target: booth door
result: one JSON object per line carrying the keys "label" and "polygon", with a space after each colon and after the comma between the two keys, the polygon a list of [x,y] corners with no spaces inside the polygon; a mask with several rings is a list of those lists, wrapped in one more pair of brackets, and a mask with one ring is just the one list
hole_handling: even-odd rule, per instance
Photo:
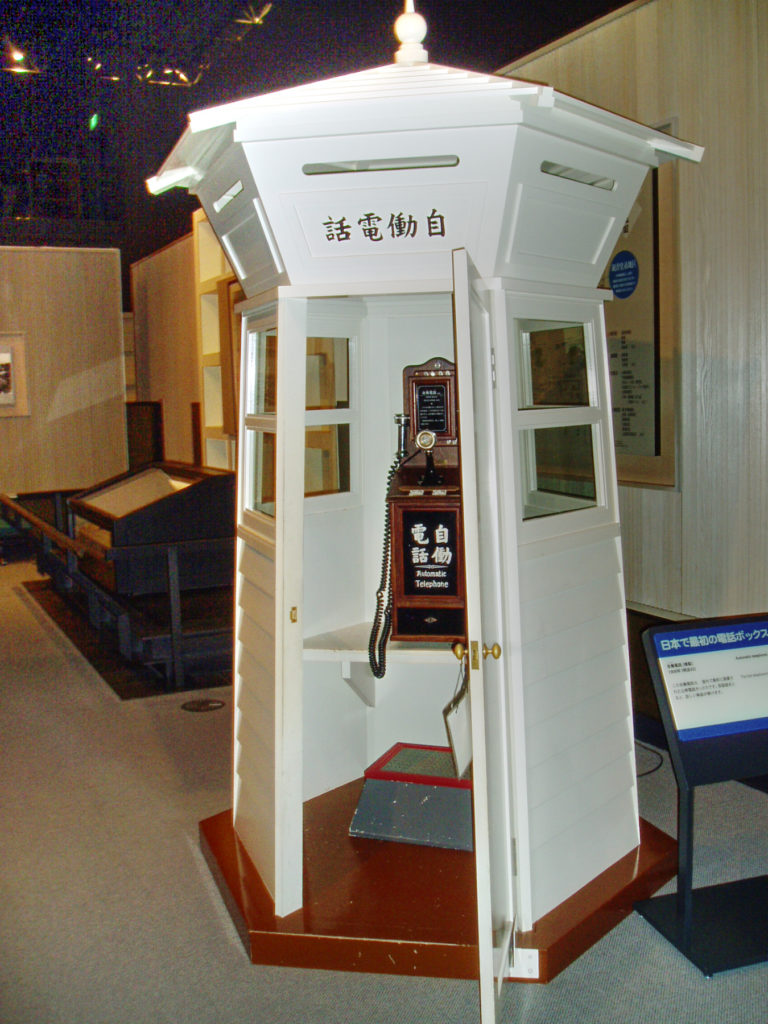
{"label": "booth door", "polygon": [[473,748],[473,793],[477,890],[481,1020],[485,1024],[496,1021],[501,984],[508,974],[514,927],[513,842],[510,791],[507,692],[504,680],[507,654],[501,630],[503,621],[497,505],[499,491],[496,468],[490,314],[484,295],[472,285],[477,276],[464,249],[454,252],[454,298],[459,417],[462,434],[462,489],[467,587],[467,628]]}
{"label": "booth door", "polygon": [[[496,283],[473,289],[467,257],[458,252],[455,259],[456,328],[465,522],[469,637],[479,648],[471,708],[484,722],[473,722],[476,771],[485,752],[484,792],[475,775],[478,846],[487,843],[489,893],[483,893],[482,864],[478,865],[479,914],[486,899],[493,935],[503,934],[511,919],[522,933],[637,846],[639,840],[617,491],[612,443],[607,356],[598,297],[593,293],[558,298],[546,292],[513,292]],[[504,944],[495,940],[496,976],[505,969]],[[526,977],[518,958],[505,966]],[[499,658],[481,656],[497,642]]]}
{"label": "booth door", "polygon": [[276,914],[283,917],[302,906],[302,850],[301,607],[303,540],[303,474],[285,469],[304,465],[304,372],[306,337],[306,301],[289,299],[280,302],[279,319],[276,303],[248,313],[243,320],[243,359],[238,487],[238,547],[235,664],[235,724],[233,802],[234,828],[274,900]]}

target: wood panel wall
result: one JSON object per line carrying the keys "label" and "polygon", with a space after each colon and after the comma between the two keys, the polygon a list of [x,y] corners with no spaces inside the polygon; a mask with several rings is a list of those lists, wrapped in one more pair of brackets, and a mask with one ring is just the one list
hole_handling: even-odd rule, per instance
{"label": "wood panel wall", "polygon": [[0,247],[0,333],[18,333],[24,340],[29,416],[0,416],[0,489],[9,494],[39,490],[85,488],[127,469],[125,424],[120,257],[118,250],[105,250],[32,247]]}
{"label": "wood panel wall", "polygon": [[166,459],[193,462],[193,440],[191,404],[200,401],[199,374],[195,312],[196,300],[193,238],[190,234],[130,266],[136,355],[137,397],[144,401],[162,401]]}
{"label": "wood panel wall", "polygon": [[641,0],[550,47],[502,69],[513,77],[549,83],[557,89],[651,125],[673,121],[680,137],[707,147],[702,164],[677,167],[679,311],[678,486],[670,489],[621,488],[627,600],[696,616],[764,611],[768,605],[768,295],[768,163],[764,141],[768,125],[768,1],[759,0]]}

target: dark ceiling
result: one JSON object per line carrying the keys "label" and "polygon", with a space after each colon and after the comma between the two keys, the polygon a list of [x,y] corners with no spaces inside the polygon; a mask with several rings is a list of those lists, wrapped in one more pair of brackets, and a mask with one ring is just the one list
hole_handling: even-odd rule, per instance
{"label": "dark ceiling", "polygon": [[[249,5],[241,0],[52,0],[33,3],[4,0],[0,5],[0,25],[4,36],[33,54],[41,69],[56,75],[83,62],[87,56],[102,60],[107,68],[124,74],[144,64],[170,64],[191,69],[210,63],[208,75],[237,89],[236,80],[258,91],[308,77],[319,78],[389,61],[394,45],[392,25],[403,8],[402,0],[261,0]],[[489,71],[618,7],[616,0],[484,0],[472,3],[441,0],[416,0],[417,9],[429,24],[427,46],[434,62]]]}
{"label": "dark ceiling", "polygon": [[[121,224],[114,236],[129,262],[187,231],[194,201],[183,195],[149,199],[142,182],[156,171],[182,131],[189,111],[250,95],[389,63],[397,46],[392,25],[403,9],[402,0],[262,0],[250,5],[238,0],[46,0],[37,3],[1,0],[0,23],[7,61],[11,44],[24,51],[37,74],[0,74],[0,184],[5,222],[30,184],[30,160],[72,160],[79,168],[84,218]],[[415,0],[429,26],[425,44],[432,62],[489,72],[617,8],[616,0],[479,0],[475,4],[444,0]]]}

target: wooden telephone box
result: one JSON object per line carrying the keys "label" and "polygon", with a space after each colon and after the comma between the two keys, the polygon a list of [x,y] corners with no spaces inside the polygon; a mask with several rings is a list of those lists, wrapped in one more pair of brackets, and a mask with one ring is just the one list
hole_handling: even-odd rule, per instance
{"label": "wooden telephone box", "polygon": [[464,571],[455,364],[436,357],[423,365],[406,367],[402,374],[407,435],[412,450],[405,449],[389,488],[388,503],[392,548],[392,641],[426,640],[454,642],[465,639],[464,602]]}
{"label": "wooden telephone box", "polygon": [[[455,935],[456,915],[440,916],[466,882],[421,903],[395,884],[383,901],[384,867],[372,882],[377,899],[402,913],[401,930],[359,939],[377,918],[365,915],[358,889],[349,898],[365,919],[332,938],[346,968],[479,976],[483,1022],[493,1021],[500,983],[506,979],[546,980],[565,963],[545,947],[546,924],[578,892],[604,889],[648,861],[637,809],[616,474],[600,278],[649,167],[669,158],[700,159],[702,150],[541,86],[429,64],[421,44],[424,22],[410,10],[398,31],[403,44],[393,65],[198,112],[150,187],[157,192],[177,184],[196,192],[245,292],[240,407],[235,746],[232,813],[224,824],[271,906],[253,927],[252,955],[264,962],[320,964],[323,935],[305,933],[303,881],[316,846],[303,844],[303,829],[317,823],[324,842],[334,834],[343,853],[310,884],[336,879],[338,864],[377,864],[374,849],[356,846],[331,810],[392,743],[444,743],[442,710],[455,691],[458,665],[450,641],[464,634],[472,720],[474,854],[466,854],[472,889],[472,937]],[[367,662],[396,412],[403,412],[402,367],[413,366],[414,424],[445,440],[444,495],[411,493],[423,486],[403,471],[390,500],[395,541],[403,557],[394,636],[389,651],[386,678],[376,679]],[[455,604],[421,600],[409,560],[425,535],[454,526]],[[334,360],[334,383],[322,408],[308,401],[316,366],[308,354],[319,337]],[[581,375],[575,388],[544,387],[537,349],[559,367],[563,347]],[[433,357],[455,365],[456,406],[433,390],[421,367]],[[433,643],[412,620],[422,606],[435,621]],[[447,930],[432,947],[416,939],[433,920]],[[419,878],[441,885],[435,859],[420,868]],[[581,931],[586,945],[600,933],[592,918]]]}

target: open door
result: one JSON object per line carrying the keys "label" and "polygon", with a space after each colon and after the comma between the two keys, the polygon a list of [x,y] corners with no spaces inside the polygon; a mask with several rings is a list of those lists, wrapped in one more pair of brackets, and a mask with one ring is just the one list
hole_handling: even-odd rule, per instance
{"label": "open door", "polygon": [[454,307],[459,417],[462,436],[462,484],[467,597],[466,602],[473,754],[473,787],[481,1015],[483,1024],[497,1020],[498,1000],[504,978],[508,975],[515,922],[513,871],[514,848],[509,783],[508,717],[505,679],[505,640],[501,632],[503,624],[500,544],[497,508],[499,490],[496,473],[492,354],[489,311],[485,296],[472,285],[477,276],[465,250],[454,251]]}
{"label": "open door", "polygon": [[279,324],[275,302],[243,316],[244,369],[241,390],[241,423],[238,492],[238,557],[235,661],[234,828],[273,898],[277,916],[284,916],[302,906],[302,692],[301,634],[304,408],[305,375],[295,367],[304,367],[306,342],[306,301],[290,299],[280,304]]}
{"label": "open door", "polygon": [[481,925],[493,934],[494,977],[538,978],[538,950],[519,950],[510,958],[506,934],[526,931],[638,845],[639,837],[620,539],[607,360],[599,294],[586,289],[566,297],[506,288],[502,282],[478,284],[465,252],[454,253],[455,315],[467,578],[467,614],[470,643],[473,724],[477,845],[488,863],[478,860],[478,900]]}

